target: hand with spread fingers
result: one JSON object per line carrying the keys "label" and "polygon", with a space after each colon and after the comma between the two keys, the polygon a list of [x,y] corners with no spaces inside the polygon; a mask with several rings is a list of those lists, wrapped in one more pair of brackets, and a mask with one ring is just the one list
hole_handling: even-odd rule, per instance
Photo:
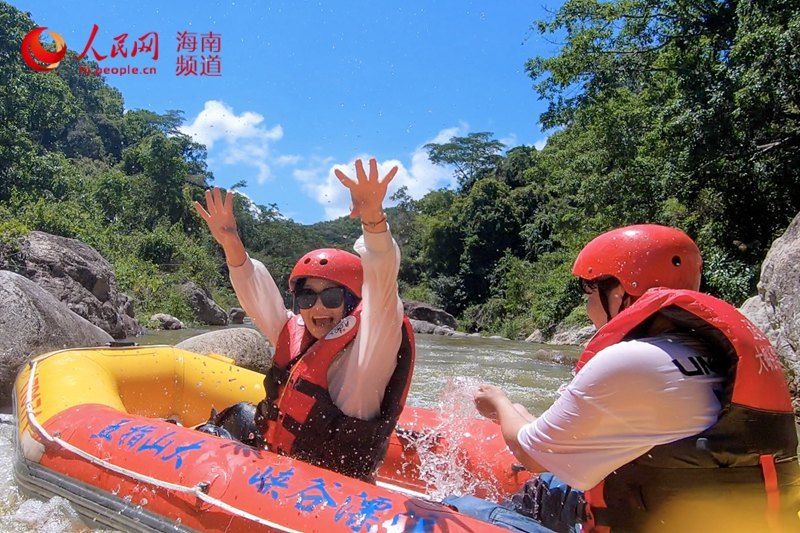
{"label": "hand with spread fingers", "polygon": [[375,158],[370,158],[369,163],[369,174],[366,173],[361,158],[355,161],[357,180],[353,180],[344,173],[338,169],[334,170],[335,175],[350,192],[351,196],[351,218],[360,217],[365,229],[374,232],[381,232],[386,230],[386,220],[382,205],[389,184],[399,170],[397,166],[393,167],[383,178],[379,180],[378,166]]}
{"label": "hand with spread fingers", "polygon": [[206,209],[198,201],[194,202],[195,209],[206,222],[214,238],[224,249],[228,264],[232,266],[242,265],[246,258],[246,252],[238,234],[236,222],[233,212],[233,191],[227,191],[224,198],[218,186],[205,191],[206,203]]}

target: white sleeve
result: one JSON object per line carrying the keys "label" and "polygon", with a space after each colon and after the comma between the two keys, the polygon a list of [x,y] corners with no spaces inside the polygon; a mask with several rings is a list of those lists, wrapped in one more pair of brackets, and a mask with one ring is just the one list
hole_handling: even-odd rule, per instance
{"label": "white sleeve", "polygon": [[679,372],[670,354],[660,345],[637,341],[630,341],[617,344],[600,351],[586,364],[551,407],[537,420],[520,428],[517,438],[522,448],[538,463],[575,488],[587,490],[595,486],[610,473],[647,452],[655,446],[698,434],[716,422],[720,406],[713,389],[723,378],[717,375],[688,377]]}
{"label": "white sleeve", "polygon": [[361,256],[364,274],[361,319],[359,330],[348,351],[335,361],[328,372],[330,393],[333,401],[348,416],[369,420],[379,414],[386,387],[396,367],[398,353],[402,339],[403,304],[399,297],[397,279],[400,262],[400,251],[389,230],[379,233],[366,232],[355,243],[354,250]]}
{"label": "white sleeve", "polygon": [[229,267],[231,282],[238,299],[246,314],[251,317],[258,328],[267,338],[273,347],[277,345],[278,335],[292,313],[286,309],[279,289],[264,264],[257,260],[252,259],[248,256],[244,263],[237,267]]}

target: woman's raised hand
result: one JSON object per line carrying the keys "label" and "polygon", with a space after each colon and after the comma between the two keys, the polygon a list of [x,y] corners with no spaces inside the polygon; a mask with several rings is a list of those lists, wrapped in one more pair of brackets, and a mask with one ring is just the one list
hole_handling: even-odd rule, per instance
{"label": "woman's raised hand", "polygon": [[233,195],[232,191],[227,191],[224,198],[218,186],[205,191],[206,203],[206,209],[197,200],[193,203],[197,211],[207,224],[212,235],[225,251],[228,263],[232,266],[238,266],[245,262],[246,256],[243,245],[237,231],[237,227],[233,211]]}
{"label": "woman's raised hand", "polygon": [[358,159],[355,164],[357,180],[353,180],[338,169],[334,170],[335,175],[350,192],[351,196],[351,218],[360,217],[363,223],[373,226],[382,222],[384,218],[382,204],[387,192],[387,187],[398,171],[398,166],[393,167],[383,178],[379,179],[377,160],[373,157],[369,162],[369,176],[365,172],[362,160]]}

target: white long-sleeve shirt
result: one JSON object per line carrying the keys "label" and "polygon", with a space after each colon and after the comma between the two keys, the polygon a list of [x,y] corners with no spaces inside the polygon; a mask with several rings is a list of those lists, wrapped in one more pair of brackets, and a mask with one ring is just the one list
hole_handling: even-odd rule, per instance
{"label": "white long-sleeve shirt", "polygon": [[661,336],[621,342],[599,351],[564,389],[559,398],[543,415],[519,430],[517,440],[526,453],[548,470],[573,487],[583,490],[591,489],[614,470],[646,453],[653,447],[698,434],[716,422],[721,408],[717,395],[721,393],[724,377],[710,371],[700,371],[697,358],[708,359],[707,349],[695,339],[678,334],[666,334]]}
{"label": "white long-sleeve shirt", "polygon": [[[354,249],[361,257],[364,274],[362,289],[361,325],[354,339],[333,362],[328,371],[329,392],[335,405],[347,415],[365,420],[372,419],[380,413],[380,406],[388,383],[395,369],[402,336],[403,305],[399,297],[397,281],[400,262],[399,248],[388,230],[380,233],[365,232],[354,244]],[[285,308],[281,293],[264,264],[248,256],[242,266],[230,267],[230,279],[241,306],[271,343],[276,347],[279,334],[286,323],[294,314]]]}

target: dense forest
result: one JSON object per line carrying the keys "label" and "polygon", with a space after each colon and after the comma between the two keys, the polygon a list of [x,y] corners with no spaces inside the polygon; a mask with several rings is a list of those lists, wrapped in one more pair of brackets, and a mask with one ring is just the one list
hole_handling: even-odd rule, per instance
{"label": "dense forest", "polygon": [[[580,292],[570,274],[571,262],[582,244],[603,230],[628,223],[655,222],[678,226],[697,239],[705,257],[704,290],[739,304],[755,290],[760,264],[770,244],[800,209],[800,1],[642,0],[569,0],[546,20],[532,22],[534,30],[561,44],[557,55],[531,58],[525,66],[533,84],[531,98],[543,98],[549,105],[539,121],[551,133],[545,148],[503,146],[490,132],[477,132],[426,146],[431,160],[454,171],[458,188],[436,190],[415,201],[400,189],[387,216],[403,253],[400,284],[403,296],[436,304],[455,314],[464,328],[518,337],[538,328],[551,331],[559,322],[583,322]],[[222,256],[190,204],[214,181],[207,167],[205,147],[177,131],[185,118],[179,110],[158,114],[143,110],[124,110],[122,95],[100,78],[78,74],[79,62],[70,59],[47,75],[30,71],[19,58],[19,42],[35,25],[28,15],[0,2],[0,188],[0,261],[12,268],[19,237],[35,229],[79,239],[98,249],[114,266],[120,287],[134,299],[137,313],[166,312],[185,319],[190,313],[175,285],[189,278],[207,287],[222,306],[235,303]],[[281,285],[295,259],[310,248],[331,245],[349,249],[361,228],[348,218],[304,226],[285,218],[274,205],[256,206],[237,194],[236,209],[241,235],[250,254],[266,263]]]}

